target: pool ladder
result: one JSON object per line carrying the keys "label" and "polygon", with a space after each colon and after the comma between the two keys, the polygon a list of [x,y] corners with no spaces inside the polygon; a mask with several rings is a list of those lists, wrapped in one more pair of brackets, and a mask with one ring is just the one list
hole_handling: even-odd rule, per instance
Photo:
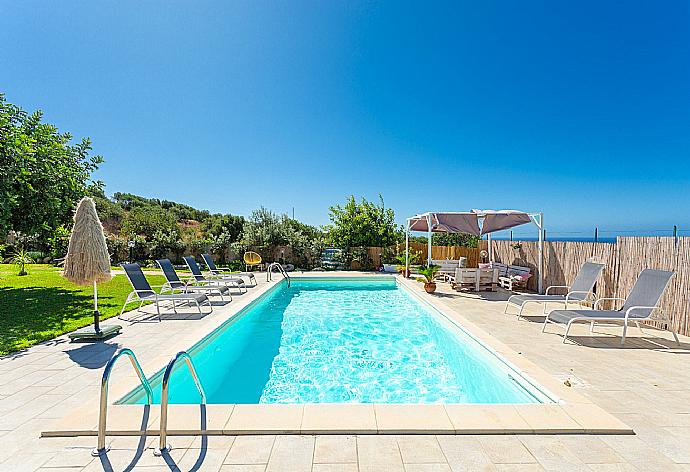
{"label": "pool ladder", "polygon": [[[133,351],[127,348],[123,348],[108,362],[104,370],[101,382],[98,434],[97,447],[91,451],[93,456],[99,456],[108,452],[110,447],[106,445],[106,432],[108,385],[111,372],[118,359],[123,356],[129,357],[131,363],[138,376],[147,397],[147,405],[151,405],[153,401],[153,390],[142,369]],[[167,427],[169,391],[170,378],[178,361],[184,360],[191,374],[200,396],[200,405],[206,405],[206,395],[190,355],[185,351],[180,351],[170,360],[163,375],[161,395],[161,412],[159,433],[160,439],[158,448],[154,449],[154,455],[160,456],[169,452],[171,448],[167,443]]]}
{"label": "pool ladder", "polygon": [[276,266],[277,267],[279,272],[282,274],[285,279],[287,279],[287,283],[288,287],[290,287],[291,281],[290,277],[280,263],[276,262],[273,262],[268,266],[267,271],[267,282],[272,280],[272,276],[273,270]]}

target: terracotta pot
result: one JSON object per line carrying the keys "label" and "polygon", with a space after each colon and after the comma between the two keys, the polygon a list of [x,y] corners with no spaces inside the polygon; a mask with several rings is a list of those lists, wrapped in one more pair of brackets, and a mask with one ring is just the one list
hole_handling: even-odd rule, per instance
{"label": "terracotta pot", "polygon": [[430,294],[435,292],[436,288],[437,288],[436,283],[425,283],[424,286],[425,291]]}

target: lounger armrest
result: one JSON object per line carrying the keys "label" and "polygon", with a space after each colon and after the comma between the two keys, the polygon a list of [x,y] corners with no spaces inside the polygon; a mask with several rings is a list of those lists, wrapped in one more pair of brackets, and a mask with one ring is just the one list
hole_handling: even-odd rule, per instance
{"label": "lounger armrest", "polygon": [[632,312],[636,310],[644,309],[647,310],[655,310],[659,308],[658,306],[633,306],[629,308],[628,308],[625,313],[625,318],[627,319],[631,313]]}
{"label": "lounger armrest", "polygon": [[596,310],[600,309],[600,306],[601,302],[606,301],[625,301],[625,299],[624,298],[612,297],[607,297],[603,298],[600,298],[596,301],[594,306],[593,309]]}
{"label": "lounger armrest", "polygon": [[566,294],[566,300],[568,301],[570,300],[572,295],[577,294],[583,294],[586,296],[582,299],[585,300],[586,300],[588,295],[593,295],[595,294],[591,291],[571,291]]}
{"label": "lounger armrest", "polygon": [[548,295],[549,295],[550,290],[556,288],[562,288],[569,289],[570,287],[571,286],[563,285],[554,285],[547,287],[545,294]]}

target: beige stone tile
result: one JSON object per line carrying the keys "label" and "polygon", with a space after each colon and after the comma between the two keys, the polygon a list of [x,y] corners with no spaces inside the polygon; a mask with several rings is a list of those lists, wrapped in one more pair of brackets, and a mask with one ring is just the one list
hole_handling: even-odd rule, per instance
{"label": "beige stone tile", "polygon": [[221,467],[219,472],[265,472],[266,464],[253,464],[249,465],[249,464],[242,465],[232,464],[225,464]]}
{"label": "beige stone tile", "polygon": [[587,466],[561,442],[557,436],[524,435],[519,437],[523,443],[542,466],[547,470],[552,470],[565,471],[569,470],[576,471],[583,471],[588,470]]}
{"label": "beige stone tile", "polygon": [[637,436],[606,435],[600,436],[601,440],[611,447],[615,451],[626,461],[634,465],[642,470],[654,470],[655,466],[659,470],[664,470],[674,466],[674,462],[669,458],[638,437]]}
{"label": "beige stone tile", "polygon": [[374,406],[376,415],[377,427],[380,433],[384,431],[391,434],[410,433],[447,433],[455,431],[443,405],[433,405],[429,404],[417,405],[378,404]]}
{"label": "beige stone tile", "polygon": [[639,472],[641,470],[628,463],[603,463],[601,464],[589,464],[590,469],[595,472]]}
{"label": "beige stone tile", "polygon": [[517,409],[512,405],[484,405],[460,404],[458,405],[445,405],[446,411],[457,433],[468,434],[480,434],[496,432],[517,433],[531,432],[532,430],[525,420],[518,413]]}
{"label": "beige stone tile", "polygon": [[451,468],[448,464],[443,463],[426,463],[424,464],[404,464],[405,472],[453,472]]}
{"label": "beige stone tile", "polygon": [[312,472],[358,472],[358,467],[356,463],[346,463],[324,464],[318,464],[314,463],[312,468]]}
{"label": "beige stone tile", "polygon": [[371,433],[377,431],[376,417],[374,411],[374,406],[370,404],[308,404],[304,406],[304,412],[302,420],[301,429],[302,434],[319,434],[344,432],[353,434],[364,433]]}
{"label": "beige stone tile", "polygon": [[403,464],[402,463],[378,464],[373,464],[359,465],[359,472],[405,472]]}
{"label": "beige stone tile", "polygon": [[267,464],[275,441],[275,436],[238,436],[235,440],[228,454],[224,460],[224,464]]}
{"label": "beige stone tile", "polygon": [[16,455],[1,463],[0,464],[0,470],[9,471],[26,471],[30,472],[39,468],[51,460],[57,454],[54,452],[44,452],[42,453],[24,454]]}
{"label": "beige stone tile", "polygon": [[536,463],[532,464],[495,464],[495,470],[499,472],[544,472],[545,470],[540,464]]}
{"label": "beige stone tile", "polygon": [[248,434],[257,433],[270,434],[299,433],[302,421],[304,405],[288,405],[272,404],[250,405],[240,404],[242,405],[236,405],[227,423],[224,427],[224,434]]}
{"label": "beige stone tile", "polygon": [[315,441],[313,436],[277,436],[268,463],[266,472],[281,472],[285,471],[300,472],[311,472]]}
{"label": "beige stone tile", "polygon": [[431,435],[417,436],[397,436],[398,445],[402,458],[404,464],[413,463],[446,463],[446,459],[435,436]]}
{"label": "beige stone tile", "polygon": [[402,470],[402,459],[398,444],[395,437],[391,436],[357,436],[357,443],[358,461],[361,470],[363,466],[381,466],[385,465],[393,467],[399,466]]}
{"label": "beige stone tile", "polygon": [[314,463],[327,463],[331,464],[336,463],[357,463],[357,440],[355,436],[331,435],[316,436],[314,455]]}
{"label": "beige stone tile", "polygon": [[505,463],[515,464],[536,463],[537,461],[517,437],[512,436],[486,435],[484,436],[479,436],[478,440],[489,458],[496,464]]}
{"label": "beige stone tile", "polygon": [[178,464],[179,469],[183,471],[200,470],[204,470],[215,471],[219,470],[223,463],[224,458],[227,454],[227,450],[213,449],[188,449]]}
{"label": "beige stone tile", "polygon": [[558,438],[570,451],[582,461],[588,464],[607,464],[624,462],[620,455],[615,452],[612,448],[602,441],[599,437],[591,435],[563,435]]}
{"label": "beige stone tile", "polygon": [[575,404],[564,404],[560,406],[564,412],[584,428],[586,432],[590,433],[605,434],[632,434],[632,429],[622,421],[595,405]]}
{"label": "beige stone tile", "polygon": [[438,435],[437,439],[448,463],[454,472],[469,472],[482,471],[487,472],[495,470],[493,463],[486,453],[476,437],[466,436]]}
{"label": "beige stone tile", "polygon": [[211,449],[223,449],[227,451],[231,448],[235,440],[236,436],[218,435],[208,435],[204,436],[196,436],[194,440],[190,446],[190,448],[201,448],[202,446]]}
{"label": "beige stone tile", "polygon": [[[169,406],[168,415],[168,428],[169,434],[195,434],[199,431],[206,431],[212,434],[223,434],[224,427],[230,418],[235,405],[227,405],[213,404],[205,405],[175,404]],[[205,418],[205,424],[202,424],[202,418]]]}
{"label": "beige stone tile", "polygon": [[584,428],[567,414],[565,412],[560,405],[532,404],[526,405],[516,405],[515,407],[519,414],[528,424],[533,431],[537,433],[561,433],[584,432]]}
{"label": "beige stone tile", "polygon": [[60,469],[52,468],[45,468],[35,469],[39,472],[81,472],[83,469],[83,467],[66,467],[62,468],[58,468]]}

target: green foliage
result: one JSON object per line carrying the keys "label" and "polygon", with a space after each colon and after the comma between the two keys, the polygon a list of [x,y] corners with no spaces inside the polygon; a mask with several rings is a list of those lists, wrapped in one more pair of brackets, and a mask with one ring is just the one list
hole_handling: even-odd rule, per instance
{"label": "green foliage", "polygon": [[54,259],[65,257],[67,253],[70,235],[70,232],[63,224],[54,230],[53,234],[49,237],[48,242],[50,253],[50,257]]}
{"label": "green foliage", "polygon": [[129,250],[128,245],[128,238],[121,235],[107,234],[106,237],[106,242],[108,249],[108,251],[111,257],[111,263],[116,264],[128,260]]}
{"label": "green foliage", "polygon": [[121,230],[122,235],[139,235],[151,237],[158,231],[169,232],[179,232],[175,216],[170,212],[160,207],[136,207],[126,213],[122,219]]}
{"label": "green foliage", "polygon": [[[433,233],[432,238],[432,244],[438,246],[457,246],[470,247],[474,248],[478,246],[480,238],[473,235],[461,233]],[[422,242],[428,242],[425,237]]]}
{"label": "green foliage", "polygon": [[439,270],[439,266],[434,265],[424,266],[418,270],[419,274],[422,275],[421,279],[426,283],[433,283],[435,278]]}
{"label": "green foliage", "polygon": [[24,276],[28,275],[25,269],[26,265],[31,264],[35,261],[30,255],[24,248],[19,248],[21,249],[16,250],[12,256],[10,262],[19,268],[18,276]]}
{"label": "green foliage", "polygon": [[177,231],[171,230],[159,230],[154,233],[149,245],[149,256],[153,259],[158,259],[167,258],[170,254],[174,255],[174,260],[178,260],[185,247]]}
{"label": "green foliage", "polygon": [[91,141],[86,137],[76,144],[71,144],[72,136],[68,133],[62,133],[53,125],[41,122],[42,112],[27,113],[20,108],[7,102],[4,94],[0,94],[0,181],[0,234],[4,235],[11,230],[29,235],[39,234],[44,241],[60,226],[69,223],[77,201],[87,193],[90,187],[98,187],[101,183],[91,181],[91,175],[103,161],[102,156],[91,156]]}
{"label": "green foliage", "polygon": [[379,205],[364,198],[358,203],[353,196],[350,196],[344,205],[335,205],[329,209],[331,225],[327,226],[329,244],[335,247],[341,248],[378,246],[383,247],[391,246],[403,239],[403,233],[401,228],[394,223],[395,217],[393,210],[385,207],[381,196]]}
{"label": "green foliage", "polygon": [[199,210],[187,205],[165,200],[147,198],[127,193],[116,192],[113,196],[113,201],[120,205],[124,210],[129,211],[139,208],[147,208],[158,207],[169,211],[175,220],[191,220],[202,221],[209,217],[210,213],[205,210]]}
{"label": "green foliage", "polygon": [[223,238],[230,243],[237,241],[240,239],[245,221],[244,217],[240,216],[219,214],[212,214],[202,221],[201,230],[205,233],[211,236],[218,237],[222,234],[227,235]]}

